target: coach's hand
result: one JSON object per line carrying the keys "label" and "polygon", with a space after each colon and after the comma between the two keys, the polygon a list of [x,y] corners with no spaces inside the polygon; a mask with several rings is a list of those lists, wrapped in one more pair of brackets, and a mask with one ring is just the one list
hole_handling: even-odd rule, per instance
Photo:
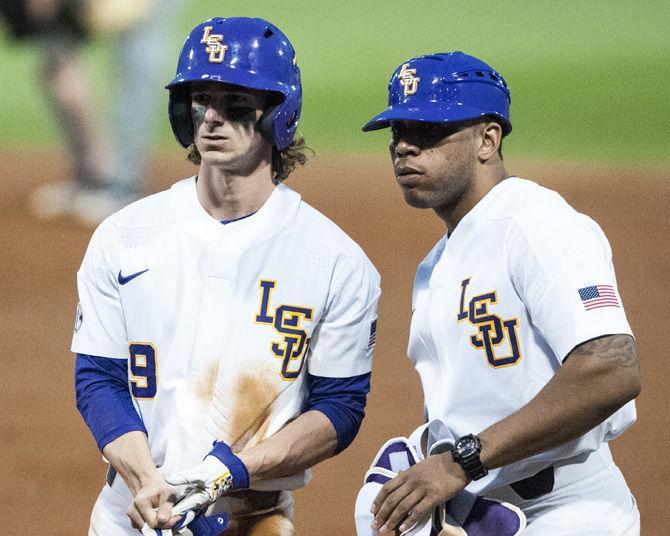
{"label": "coach's hand", "polygon": [[186,486],[181,499],[175,506],[175,511],[184,512],[191,510],[200,510],[207,506],[223,495],[237,489],[245,489],[249,487],[249,474],[245,465],[224,442],[214,442],[213,448],[201,463],[183,472],[167,474],[166,481],[173,486]]}
{"label": "coach's hand", "polygon": [[449,452],[442,454],[432,455],[399,474],[383,486],[374,500],[371,511],[376,516],[371,527],[381,534],[391,533],[400,523],[399,530],[404,531],[409,529],[417,522],[431,513],[435,506],[450,499],[463,489],[470,481],[459,465],[454,462]]}

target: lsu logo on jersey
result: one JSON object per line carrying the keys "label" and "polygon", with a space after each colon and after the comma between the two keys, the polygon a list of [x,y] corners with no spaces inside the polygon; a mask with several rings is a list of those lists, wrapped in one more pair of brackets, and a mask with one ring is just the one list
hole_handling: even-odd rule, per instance
{"label": "lsu logo on jersey", "polygon": [[206,26],[200,43],[207,45],[205,50],[209,55],[209,59],[210,63],[222,63],[228,46],[221,44],[224,36],[221,34],[210,34],[214,26]]}
{"label": "lsu logo on jersey", "polygon": [[521,360],[521,355],[519,341],[517,333],[518,325],[518,318],[504,319],[490,311],[490,307],[498,303],[497,291],[493,291],[473,296],[469,301],[466,308],[466,291],[470,281],[470,277],[462,281],[459,311],[457,317],[458,323],[466,319],[478,330],[468,338],[473,347],[484,351],[489,365],[496,368],[501,367],[515,365]]}
{"label": "lsu logo on jersey", "polygon": [[398,75],[399,82],[403,86],[404,90],[403,89],[404,95],[411,95],[415,94],[418,89],[418,85],[420,78],[415,76],[416,72],[416,69],[409,69],[409,62],[402,65],[401,70]]}
{"label": "lsu logo on jersey", "polygon": [[310,340],[307,333],[301,326],[302,322],[313,320],[313,308],[284,304],[277,306],[270,315],[270,304],[272,292],[276,286],[276,281],[260,280],[259,284],[261,295],[259,312],[255,317],[255,323],[272,325],[281,338],[276,341],[272,341],[270,347],[271,354],[275,357],[282,360],[281,377],[286,380],[295,380],[301,372],[308,349]]}

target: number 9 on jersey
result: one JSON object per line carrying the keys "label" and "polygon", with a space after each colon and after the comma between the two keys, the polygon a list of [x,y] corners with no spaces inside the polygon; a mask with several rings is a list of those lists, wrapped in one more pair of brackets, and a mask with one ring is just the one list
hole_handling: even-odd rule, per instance
{"label": "number 9 on jersey", "polygon": [[157,389],[157,353],[155,347],[149,343],[131,343],[129,347],[129,375],[130,389],[132,394],[135,399],[152,399],[156,395]]}

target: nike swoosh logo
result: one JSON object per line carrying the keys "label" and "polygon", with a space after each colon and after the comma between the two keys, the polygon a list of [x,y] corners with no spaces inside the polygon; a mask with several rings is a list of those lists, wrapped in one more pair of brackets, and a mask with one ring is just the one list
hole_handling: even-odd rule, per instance
{"label": "nike swoosh logo", "polygon": [[149,270],[150,269],[146,269],[141,271],[140,271],[127,276],[123,276],[121,270],[119,271],[118,278],[118,282],[121,286],[126,284],[135,278],[141,275]]}

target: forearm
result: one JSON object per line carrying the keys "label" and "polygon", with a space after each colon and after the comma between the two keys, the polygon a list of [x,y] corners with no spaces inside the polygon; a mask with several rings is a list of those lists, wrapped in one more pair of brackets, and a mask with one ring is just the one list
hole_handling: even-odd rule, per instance
{"label": "forearm", "polygon": [[243,461],[249,472],[251,484],[259,481],[291,475],[315,465],[333,455],[337,446],[337,435],[333,426],[328,418],[318,411],[307,411],[266,440],[238,454],[239,458]]}
{"label": "forearm", "polygon": [[639,393],[639,370],[633,339],[628,335],[606,336],[586,343],[573,350],[564,364],[536,397],[518,411],[479,434],[482,444],[481,460],[485,467],[491,469],[509,464],[559,446],[584,434],[598,425]]}
{"label": "forearm", "polygon": [[128,509],[127,513],[134,527],[140,529],[146,524],[151,528],[165,528],[172,527],[180,517],[172,515],[172,508],[176,501],[175,493],[155,467],[146,436],[143,432],[133,431],[120,436],[106,445],[103,450],[104,455],[118,474],[126,483],[134,498]]}
{"label": "forearm", "polygon": [[125,482],[133,495],[150,482],[158,478],[162,478],[157,470],[150,451],[146,435],[142,432],[133,431],[119,437],[106,445],[103,450],[103,454],[118,474]]}

